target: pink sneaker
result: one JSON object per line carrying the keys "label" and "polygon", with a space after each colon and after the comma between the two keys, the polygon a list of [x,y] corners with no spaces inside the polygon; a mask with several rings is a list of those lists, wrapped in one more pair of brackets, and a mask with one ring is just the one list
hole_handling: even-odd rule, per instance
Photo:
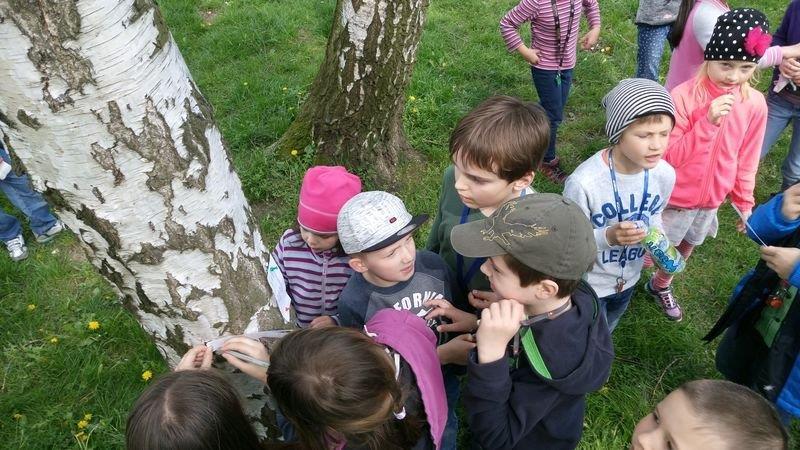
{"label": "pink sneaker", "polygon": [[646,292],[652,296],[660,305],[665,315],[671,320],[678,322],[682,321],[682,310],[673,294],[671,286],[664,289],[657,290],[652,285],[652,279],[646,283],[645,288]]}

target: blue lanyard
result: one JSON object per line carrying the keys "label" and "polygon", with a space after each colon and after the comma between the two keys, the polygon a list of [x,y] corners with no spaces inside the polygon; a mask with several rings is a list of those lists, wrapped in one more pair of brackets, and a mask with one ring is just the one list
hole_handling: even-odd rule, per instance
{"label": "blue lanyard", "polygon": [[[612,156],[612,150],[609,148],[608,158],[610,173],[617,211],[618,222],[623,222],[622,212],[623,206],[621,197],[619,193],[614,166]],[[634,218],[640,220],[643,216],[643,212],[648,193],[649,175],[649,169],[644,169],[644,187],[640,204],[637,214]],[[626,260],[620,259],[621,273],[620,278],[622,278],[622,270],[624,270]],[[627,249],[627,245],[623,247],[623,252]]]}
{"label": "blue lanyard", "polygon": [[[456,252],[457,280],[464,293],[468,292],[467,286],[479,269],[481,265],[485,262],[487,258],[478,258],[474,259],[467,271],[464,275],[464,259],[462,255]],[[462,211],[459,224],[463,224],[467,222],[468,217],[471,211],[471,209],[465,205],[462,209]],[[520,195],[522,198],[527,193],[523,190]]]}

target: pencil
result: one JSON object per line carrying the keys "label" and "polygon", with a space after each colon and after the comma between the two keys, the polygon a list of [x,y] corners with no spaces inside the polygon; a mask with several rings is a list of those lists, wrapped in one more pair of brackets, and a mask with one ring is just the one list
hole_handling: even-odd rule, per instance
{"label": "pencil", "polygon": [[229,350],[225,352],[239,359],[259,366],[265,368],[269,368],[270,365],[269,362],[258,359],[237,351],[233,350]]}

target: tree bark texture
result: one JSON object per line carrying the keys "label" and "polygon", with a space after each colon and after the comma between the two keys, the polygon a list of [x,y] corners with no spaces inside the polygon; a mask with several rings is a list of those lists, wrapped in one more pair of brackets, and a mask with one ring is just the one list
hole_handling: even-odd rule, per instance
{"label": "tree bark texture", "polygon": [[372,168],[384,179],[390,178],[399,155],[410,148],[405,136],[402,118],[405,102],[405,90],[410,80],[425,19],[428,0],[338,0],[324,61],[297,118],[274,147],[279,151],[303,148],[311,142],[323,158]]}
{"label": "tree bark texture", "polygon": [[[34,184],[56,204],[59,215],[85,246],[93,265],[122,293],[124,305],[134,313],[172,366],[189,347],[225,333],[242,333],[248,328],[276,329],[284,324],[277,309],[270,304],[265,272],[267,253],[209,106],[196,87],[156,5],[150,0],[0,0],[0,123],[6,143],[32,177]],[[265,401],[256,394],[249,406],[259,417]],[[261,393],[261,389],[251,385],[251,392]]]}

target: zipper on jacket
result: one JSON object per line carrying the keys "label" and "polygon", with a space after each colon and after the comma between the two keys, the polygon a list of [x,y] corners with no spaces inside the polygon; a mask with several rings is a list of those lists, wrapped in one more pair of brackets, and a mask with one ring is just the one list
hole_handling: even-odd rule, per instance
{"label": "zipper on jacket", "polygon": [[723,122],[720,124],[718,132],[715,136],[715,141],[710,160],[709,169],[706,173],[706,177],[703,181],[703,186],[701,190],[701,194],[699,197],[700,201],[697,207],[701,208],[708,202],[709,190],[709,186],[716,170],[717,163],[716,159],[720,145],[719,140],[724,130],[723,129],[727,122],[723,118]]}
{"label": "zipper on jacket", "polygon": [[326,294],[327,296],[326,288],[327,274],[328,264],[330,259],[330,255],[323,254],[322,276],[321,283],[321,297],[320,316],[325,315],[327,303]]}

